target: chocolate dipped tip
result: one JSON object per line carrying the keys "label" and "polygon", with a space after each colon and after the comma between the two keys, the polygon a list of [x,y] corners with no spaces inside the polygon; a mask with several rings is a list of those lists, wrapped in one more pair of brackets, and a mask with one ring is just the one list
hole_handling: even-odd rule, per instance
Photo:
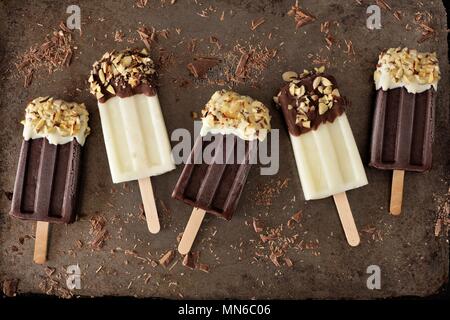
{"label": "chocolate dipped tip", "polygon": [[281,108],[290,134],[297,136],[316,129],[323,123],[332,122],[345,111],[345,108],[349,105],[349,101],[341,95],[335,78],[331,75],[324,73],[324,66],[312,72],[306,70],[299,75],[295,72],[290,71],[283,73],[283,80],[287,82],[282,88],[274,100]]}
{"label": "chocolate dipped tip", "polygon": [[136,94],[143,94],[148,96],[152,96],[156,95],[156,72],[153,60],[150,57],[147,50],[128,49],[118,52],[114,51],[105,53],[101,60],[94,63],[89,80],[91,93],[96,96],[97,100],[102,103],[115,96],[123,98],[129,97]]}

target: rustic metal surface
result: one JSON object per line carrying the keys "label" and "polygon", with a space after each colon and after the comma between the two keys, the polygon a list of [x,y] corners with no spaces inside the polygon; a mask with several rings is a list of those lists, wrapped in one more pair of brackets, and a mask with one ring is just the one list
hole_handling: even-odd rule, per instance
{"label": "rustic metal surface", "polygon": [[[395,9],[403,12],[402,22],[397,21],[386,9],[382,11],[382,30],[370,31],[365,27],[367,0],[360,6],[354,1],[301,1],[301,5],[319,18],[314,22],[296,31],[293,18],[285,15],[294,1],[205,1],[208,5],[197,4],[193,1],[179,0],[173,5],[162,5],[153,0],[144,8],[137,8],[132,1],[80,1],[83,34],[74,33],[77,49],[70,68],[50,75],[43,71],[36,76],[29,88],[23,89],[23,79],[18,77],[12,64],[16,56],[43,40],[44,36],[66,18],[65,9],[74,1],[0,1],[0,110],[2,118],[0,146],[0,280],[19,279],[19,293],[41,293],[53,286],[50,294],[65,295],[66,266],[76,264],[81,268],[82,289],[72,294],[87,296],[127,296],[181,298],[375,298],[408,295],[425,296],[436,292],[448,279],[448,244],[444,236],[434,237],[437,203],[433,198],[448,192],[448,80],[446,14],[441,1],[426,1],[421,7],[418,1],[395,1]],[[91,64],[109,49],[142,46],[142,42],[114,42],[114,31],[122,30],[126,38],[137,38],[136,29],[142,25],[171,29],[169,39],[160,39],[159,45],[174,53],[176,62],[164,69],[161,75],[160,99],[169,132],[181,127],[193,130],[191,111],[198,111],[218,86],[193,83],[184,88],[173,84],[173,78],[189,78],[186,65],[194,55],[186,52],[186,44],[192,37],[206,39],[199,44],[199,52],[209,53],[215,45],[208,40],[212,34],[223,44],[222,52],[230,50],[237,40],[279,49],[277,57],[260,76],[256,88],[244,83],[234,87],[237,91],[254,96],[271,107],[274,128],[280,128],[281,169],[276,177],[261,176],[256,168],[252,169],[237,212],[230,223],[210,216],[205,220],[194,249],[201,252],[200,261],[210,266],[210,273],[184,268],[180,261],[171,269],[160,266],[153,267],[146,258],[157,260],[170,249],[176,249],[176,238],[187,222],[191,209],[183,203],[171,200],[170,195],[182,168],[152,179],[156,197],[168,207],[167,212],[158,201],[163,223],[159,235],[149,235],[139,209],[140,199],[137,183],[112,186],[95,99],[88,92],[87,79]],[[314,59],[310,54],[328,57],[331,63],[329,71],[335,75],[344,94],[349,97],[353,105],[347,112],[364,163],[368,163],[374,92],[371,77],[380,50],[393,46],[405,46],[438,51],[443,75],[438,95],[433,170],[423,174],[406,173],[404,208],[400,218],[387,214],[391,173],[366,168],[370,185],[351,191],[348,195],[359,230],[375,227],[375,233],[361,231],[362,243],[358,248],[350,248],[346,243],[332,199],[304,202],[289,140],[280,115],[270,100],[281,84],[281,73],[286,70],[310,68]],[[52,275],[50,269],[32,263],[33,238],[35,224],[13,219],[7,215],[11,203],[5,193],[12,191],[21,138],[23,110],[28,100],[41,95],[50,95],[86,103],[91,114],[92,133],[85,147],[80,195],[79,222],[68,226],[54,226],[51,230],[48,267],[57,268]],[[253,217],[260,217],[269,228],[285,224],[297,210],[304,210],[301,224],[284,233],[297,233],[304,243],[319,241],[316,249],[290,250],[286,254],[293,262],[293,267],[275,267],[268,258],[254,259],[259,237],[250,225]],[[419,33],[413,21],[416,11],[431,12],[438,38],[418,44]],[[104,215],[109,236],[101,250],[92,250],[91,217]],[[343,47],[327,51],[320,23],[327,20],[340,23],[333,31]],[[380,265],[382,272],[382,289],[370,291],[366,286],[366,268],[372,264]],[[261,193],[287,178],[289,182],[271,197],[271,205],[261,203]],[[252,32],[249,27],[251,20],[265,16],[266,22]],[[353,41],[355,56],[346,54],[344,39]],[[204,19],[197,14],[210,5],[215,9]],[[411,32],[404,29],[408,22],[412,27]],[[84,243],[80,249],[77,245],[77,239]],[[174,29],[182,28],[179,36]],[[219,19],[224,10],[224,22]]]}

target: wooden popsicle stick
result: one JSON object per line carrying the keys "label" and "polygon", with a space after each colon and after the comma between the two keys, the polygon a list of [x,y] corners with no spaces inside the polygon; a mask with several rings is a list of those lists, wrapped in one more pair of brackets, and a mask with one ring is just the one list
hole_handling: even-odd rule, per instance
{"label": "wooden popsicle stick", "polygon": [[393,173],[391,192],[390,210],[390,214],[398,216],[401,212],[402,206],[403,193],[404,183],[404,176],[405,172],[402,170],[394,170]]}
{"label": "wooden popsicle stick", "polygon": [[150,178],[138,179],[142,199],[148,228],[151,233],[156,234],[160,231],[160,226],[158,214],[152,186]]}
{"label": "wooden popsicle stick", "polygon": [[354,247],[359,245],[360,239],[358,231],[354,220],[350,206],[345,192],[337,194],[333,196],[338,212],[345,235],[347,240],[350,245]]}
{"label": "wooden popsicle stick", "polygon": [[37,264],[43,264],[46,262],[47,258],[48,239],[49,227],[49,223],[47,222],[38,221],[37,223],[36,230],[36,234],[34,252],[34,256],[33,261]]}
{"label": "wooden popsicle stick", "polygon": [[181,240],[179,244],[178,249],[179,253],[183,255],[187,254],[190,251],[197,234],[199,230],[204,217],[206,212],[202,209],[194,208],[185,229]]}

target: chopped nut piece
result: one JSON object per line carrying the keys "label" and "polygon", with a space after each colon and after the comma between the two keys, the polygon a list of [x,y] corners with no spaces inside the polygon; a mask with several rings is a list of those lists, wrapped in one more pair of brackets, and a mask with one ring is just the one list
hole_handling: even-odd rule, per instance
{"label": "chopped nut piece", "polygon": [[89,114],[84,104],[71,103],[48,97],[43,98],[39,97],[30,102],[26,109],[25,120],[22,122],[25,127],[24,132],[25,139],[44,137],[48,139],[50,143],[56,144],[69,141],[76,138],[80,144],[84,144],[84,139],[90,134],[90,129],[88,126]]}
{"label": "chopped nut piece", "polygon": [[232,91],[222,90],[214,93],[210,100],[202,110],[202,135],[207,133],[212,130],[233,130],[241,139],[248,140],[256,140],[254,139],[264,140],[270,128],[270,115],[267,107],[259,101],[255,100],[250,97],[241,95]]}
{"label": "chopped nut piece", "polygon": [[336,88],[335,90],[334,88],[331,94],[332,96],[336,97],[340,97],[340,93],[338,89]]}
{"label": "chopped nut piece", "polygon": [[321,82],[321,77],[319,76],[315,78],[313,82],[313,89],[317,89],[319,86]]}
{"label": "chopped nut piece", "polygon": [[287,71],[282,74],[282,77],[283,81],[288,82],[289,82],[297,78],[298,78],[298,74],[296,72],[292,71]]}
{"label": "chopped nut piece", "polygon": [[300,123],[302,124],[302,126],[306,128],[310,128],[311,126],[311,121],[304,121]]}
{"label": "chopped nut piece", "polygon": [[321,77],[321,82],[325,87],[329,87],[332,86],[332,82],[328,79],[324,77]]}
{"label": "chopped nut piece", "polygon": [[328,106],[324,103],[319,103],[319,114],[322,115],[327,111],[328,111]]}

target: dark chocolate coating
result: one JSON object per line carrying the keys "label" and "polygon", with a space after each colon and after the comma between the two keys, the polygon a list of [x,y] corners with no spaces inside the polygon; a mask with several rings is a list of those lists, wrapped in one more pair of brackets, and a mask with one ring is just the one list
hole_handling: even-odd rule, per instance
{"label": "dark chocolate coating", "polygon": [[[225,140],[223,135],[214,135],[221,141],[217,148],[224,151],[221,153],[215,153],[215,160],[222,154],[224,156],[222,164],[214,163],[208,164],[203,161],[199,164],[194,164],[194,158],[202,155],[203,150],[212,142],[206,141],[200,136],[197,140],[186,164],[173,192],[172,197],[185,202],[193,207],[202,209],[210,213],[228,220],[231,219],[236,209],[248,175],[251,167],[250,160],[251,155],[258,142],[254,141],[251,142],[247,141],[244,142],[234,135],[226,135],[233,138],[232,149],[228,154],[228,159],[235,158],[233,163],[225,159],[227,152]],[[236,155],[238,140],[245,145],[245,158],[239,160]]]}
{"label": "dark chocolate coating", "polygon": [[[289,131],[292,135],[297,136],[312,130],[316,130],[320,124],[327,122],[332,122],[345,111],[345,109],[349,104],[348,100],[344,97],[335,97],[335,101],[332,108],[327,111],[323,115],[319,115],[318,108],[317,106],[315,111],[311,111],[307,113],[308,118],[311,122],[311,127],[307,128],[303,127],[296,123],[297,110],[296,109],[296,98],[291,95],[289,91],[289,87],[290,83],[288,83],[280,89],[281,94],[278,99],[280,105],[282,110],[285,121]],[[333,88],[338,88],[336,80],[333,76],[326,74],[313,74],[300,79],[300,81],[297,85],[298,87],[305,86],[306,92],[309,96],[314,92],[320,96],[317,90],[313,90],[313,83],[315,78],[319,76],[324,77],[331,81],[333,85]],[[288,107],[290,105],[294,107],[290,111]]]}
{"label": "dark chocolate coating", "polygon": [[143,94],[150,97],[156,95],[157,93],[156,85],[152,83],[150,84],[141,84],[134,88],[127,84],[125,85],[112,83],[111,85],[114,87],[116,94],[114,95],[107,91],[103,89],[104,96],[98,100],[101,103],[105,103],[109,99],[116,96],[123,98],[130,97],[137,94]]}
{"label": "dark chocolate coating", "polygon": [[436,93],[434,89],[430,89],[422,93],[414,94],[410,93],[404,88],[398,88],[386,91],[378,90],[377,94],[372,134],[371,153],[371,159],[369,165],[378,169],[393,170],[400,170],[422,172],[431,169],[432,163],[432,147],[434,127],[434,118]]}
{"label": "dark chocolate coating", "polygon": [[20,219],[57,223],[71,223],[75,221],[76,213],[75,209],[76,205],[80,166],[81,147],[75,139],[71,142],[61,145],[50,144],[47,139],[42,138],[27,141],[23,141],[19,161],[14,190],[10,215]]}

